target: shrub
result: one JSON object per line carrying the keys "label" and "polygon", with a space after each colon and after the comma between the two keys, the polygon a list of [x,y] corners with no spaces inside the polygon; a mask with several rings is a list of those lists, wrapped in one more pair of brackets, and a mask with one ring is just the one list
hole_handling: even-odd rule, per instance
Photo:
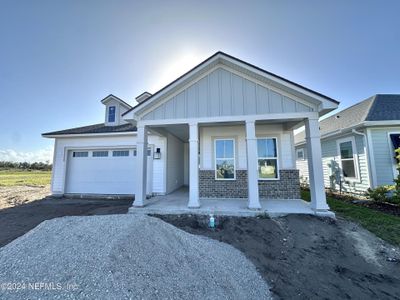
{"label": "shrub", "polygon": [[390,197],[390,193],[394,188],[394,186],[392,185],[385,185],[383,186],[378,186],[377,188],[373,189],[369,188],[365,194],[365,196],[376,202],[385,202],[389,201]]}

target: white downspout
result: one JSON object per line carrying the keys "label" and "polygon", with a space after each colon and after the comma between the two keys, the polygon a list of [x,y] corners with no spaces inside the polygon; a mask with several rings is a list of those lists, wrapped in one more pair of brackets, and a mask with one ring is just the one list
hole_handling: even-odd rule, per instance
{"label": "white downspout", "polygon": [[352,129],[352,133],[362,136],[364,138],[363,143],[364,141],[364,150],[367,163],[367,171],[369,182],[370,189],[371,188],[373,188],[373,180],[371,172],[370,173],[371,168],[368,150],[368,146],[367,137],[365,133],[357,131],[356,129]]}

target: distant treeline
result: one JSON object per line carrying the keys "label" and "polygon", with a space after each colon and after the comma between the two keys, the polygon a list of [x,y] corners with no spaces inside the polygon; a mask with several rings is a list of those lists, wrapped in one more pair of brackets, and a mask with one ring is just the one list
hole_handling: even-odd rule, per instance
{"label": "distant treeline", "polygon": [[12,169],[31,170],[37,170],[48,171],[52,170],[52,165],[47,162],[46,163],[40,162],[29,163],[27,162],[16,162],[0,161],[0,169]]}

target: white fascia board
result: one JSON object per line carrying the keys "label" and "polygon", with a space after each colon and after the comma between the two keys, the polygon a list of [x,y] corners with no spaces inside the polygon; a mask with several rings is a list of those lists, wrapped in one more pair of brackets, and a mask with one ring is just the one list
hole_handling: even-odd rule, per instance
{"label": "white fascia board", "polygon": [[[337,136],[346,134],[351,133],[353,129],[364,127],[362,122],[360,124],[350,127],[344,129],[340,129],[323,134],[320,139],[321,141],[325,139],[331,138]],[[305,140],[295,144],[295,146],[299,146],[304,144],[306,143]]]}
{"label": "white fascia board", "polygon": [[128,109],[130,109],[133,107],[131,106],[123,101],[122,101],[119,99],[115,97],[111,96],[110,96],[106,98],[101,101],[102,104],[106,104],[108,102],[112,100],[114,100],[118,102],[123,106]]}
{"label": "white fascia board", "polygon": [[114,133],[100,133],[80,134],[69,134],[43,135],[42,133],[42,137],[47,138],[65,138],[78,137],[76,138],[83,137],[99,137],[103,136],[107,137],[112,136],[134,136],[138,133],[134,132],[116,132]]}
{"label": "white fascia board", "polygon": [[365,121],[363,124],[368,127],[371,126],[400,126],[400,120],[388,120],[386,121]]}
{"label": "white fascia board", "polygon": [[294,120],[302,120],[306,118],[313,119],[318,119],[318,112],[298,112],[296,113],[281,113],[271,114],[249,115],[227,116],[222,116],[199,118],[194,118],[186,119],[188,118],[178,119],[167,119],[147,120],[143,120],[139,121],[139,126],[150,126],[163,125],[178,124],[199,123],[197,124],[206,123],[214,123],[218,126],[218,123],[243,122],[253,122],[271,120],[281,120],[282,122]]}

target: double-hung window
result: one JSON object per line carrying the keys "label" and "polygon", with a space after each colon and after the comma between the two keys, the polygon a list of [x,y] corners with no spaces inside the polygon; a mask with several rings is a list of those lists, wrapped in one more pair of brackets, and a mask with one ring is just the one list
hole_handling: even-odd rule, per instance
{"label": "double-hung window", "polygon": [[349,140],[343,140],[338,142],[340,158],[342,173],[344,178],[349,179],[356,179],[358,178],[357,174],[357,170],[356,159],[354,152],[355,148],[355,144],[353,140],[351,139],[347,139]]}
{"label": "double-hung window", "polygon": [[234,139],[215,139],[215,179],[220,180],[235,180],[235,143]]}
{"label": "double-hung window", "polygon": [[276,138],[257,138],[258,162],[258,175],[259,179],[267,180],[270,179],[278,179],[279,169],[278,157],[277,140]]}
{"label": "double-hung window", "polygon": [[108,111],[108,122],[113,123],[111,122],[115,122],[115,118],[116,108],[115,106],[109,106]]}

